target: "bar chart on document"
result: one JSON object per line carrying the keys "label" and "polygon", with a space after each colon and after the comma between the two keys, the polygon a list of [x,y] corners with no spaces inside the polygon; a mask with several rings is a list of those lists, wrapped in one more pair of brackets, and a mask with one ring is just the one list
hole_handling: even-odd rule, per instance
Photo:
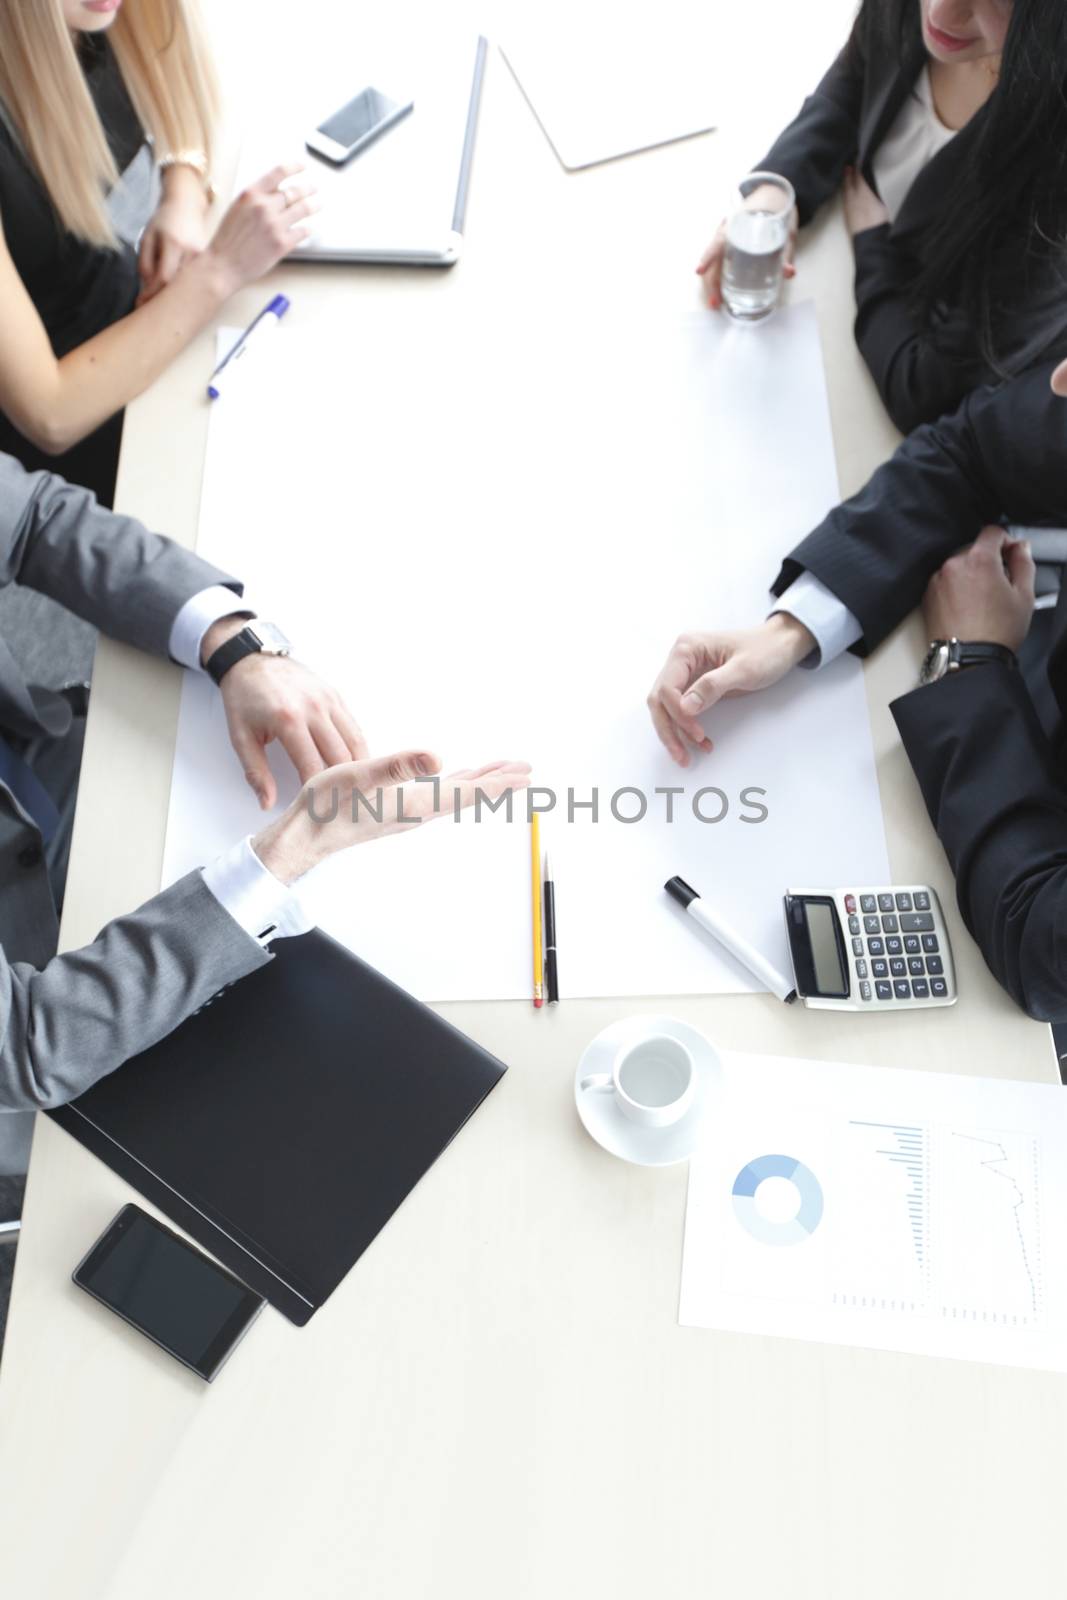
{"label": "bar chart on document", "polygon": [[[848,1246],[840,1261],[840,1278],[830,1294],[834,1305],[929,1314],[945,1319],[1005,1326],[1037,1325],[1042,1312],[1038,1145],[1035,1136],[993,1129],[975,1130],[919,1124],[884,1124],[851,1118],[844,1126],[842,1141],[847,1192],[864,1195],[864,1207],[849,1214]],[[869,1237],[876,1226],[884,1249],[872,1252]]]}
{"label": "bar chart on document", "polygon": [[1060,1109],[1062,1090],[1042,1085],[1007,1085],[936,1074],[740,1056],[737,1093],[708,1147],[692,1161],[679,1320],[685,1324],[1067,1370],[1067,1302],[1061,1230],[1067,1121]]}

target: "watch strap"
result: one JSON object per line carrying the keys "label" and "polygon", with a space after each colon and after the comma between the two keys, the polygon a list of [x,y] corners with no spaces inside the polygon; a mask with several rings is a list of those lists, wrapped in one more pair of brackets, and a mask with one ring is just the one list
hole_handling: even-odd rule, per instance
{"label": "watch strap", "polygon": [[262,652],[262,644],[251,628],[246,626],[216,649],[205,664],[205,669],[216,684],[220,685],[227,672],[249,654]]}
{"label": "watch strap", "polygon": [[1016,655],[1010,648],[1002,644],[984,641],[959,641],[956,645],[952,664],[957,670],[970,666],[992,661],[1000,661],[1012,667],[1017,665]]}

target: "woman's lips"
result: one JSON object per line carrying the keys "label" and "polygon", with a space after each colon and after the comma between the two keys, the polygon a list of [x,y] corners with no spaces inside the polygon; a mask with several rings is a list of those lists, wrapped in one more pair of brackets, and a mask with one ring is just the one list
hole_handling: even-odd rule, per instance
{"label": "woman's lips", "polygon": [[966,49],[978,41],[973,38],[958,38],[939,29],[927,19],[925,25],[927,33],[931,41],[940,49],[956,52]]}

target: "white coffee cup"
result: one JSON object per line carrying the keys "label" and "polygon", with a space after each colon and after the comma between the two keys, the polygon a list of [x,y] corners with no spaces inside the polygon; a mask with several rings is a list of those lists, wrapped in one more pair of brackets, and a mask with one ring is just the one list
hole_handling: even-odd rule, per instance
{"label": "white coffee cup", "polygon": [[611,1072],[591,1075],[580,1080],[581,1091],[613,1093],[620,1110],[633,1122],[649,1128],[665,1128],[680,1120],[691,1107],[695,1094],[695,1074],[691,1053],[681,1042],[665,1033],[645,1037],[618,1050]]}

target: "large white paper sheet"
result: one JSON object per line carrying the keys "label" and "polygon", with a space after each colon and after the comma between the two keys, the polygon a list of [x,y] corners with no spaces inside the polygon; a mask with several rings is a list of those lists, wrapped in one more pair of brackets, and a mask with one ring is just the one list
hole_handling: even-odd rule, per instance
{"label": "large white paper sheet", "polygon": [[[536,782],[559,797],[541,827],[555,860],[563,996],[745,991],[754,985],[730,958],[702,939],[661,888],[670,874],[684,874],[773,959],[788,961],[780,899],[789,883],[887,881],[888,870],[861,671],[854,658],[791,679],[751,702],[725,702],[709,722],[717,748],[683,773],[655,741],[644,698],[673,638],[683,627],[748,622],[763,615],[780,555],[834,503],[837,487],[817,328],[810,304],[794,308],[755,330],[703,313],[553,327],[517,315],[489,336],[421,304],[373,321],[354,295],[351,323],[303,328],[295,305],[275,340],[213,411],[201,509],[200,553],[243,577],[260,612],[282,622],[307,660],[342,689],[377,752],[429,744],[451,769],[511,755],[533,762]],[[335,859],[305,881],[303,892],[322,926],[422,999],[523,998],[530,994],[528,829],[501,816],[434,824]],[[168,882],[261,823],[227,747],[222,706],[209,681],[188,679],[184,690],[164,865]],[[615,821],[610,802],[621,789],[642,791],[648,810],[641,822]],[[568,790],[585,803],[598,790],[599,820],[580,808],[568,824]],[[616,800],[620,815],[637,815],[642,799],[630,792]],[[282,757],[275,766],[290,796],[296,787]]]}
{"label": "large white paper sheet", "polygon": [[1067,1372],[1067,1096],[1060,1087],[921,1072],[731,1054],[727,1057],[723,1098],[690,1169],[679,1322],[696,1326]]}

